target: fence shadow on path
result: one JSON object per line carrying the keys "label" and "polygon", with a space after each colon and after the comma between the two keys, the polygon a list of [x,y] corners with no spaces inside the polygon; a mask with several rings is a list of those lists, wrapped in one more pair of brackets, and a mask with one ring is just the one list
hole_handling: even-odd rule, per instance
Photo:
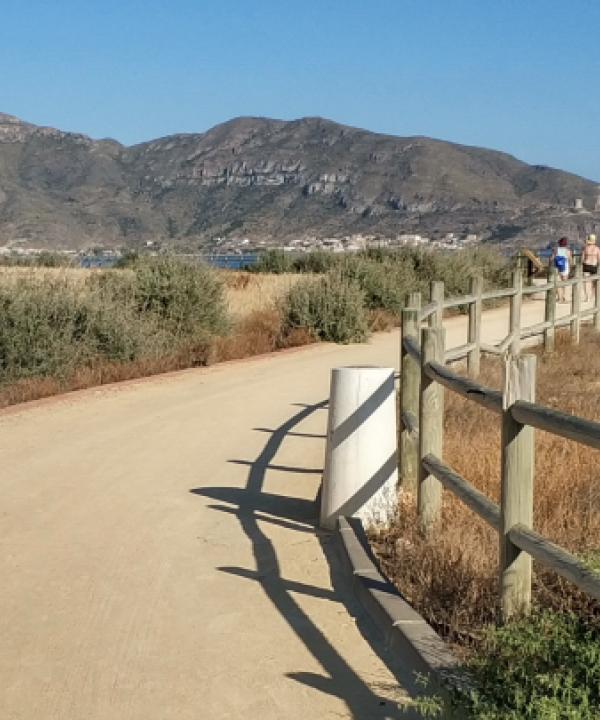
{"label": "fence shadow on path", "polygon": [[[309,405],[299,405],[301,409],[276,429],[255,428],[261,432],[271,432],[270,437],[257,458],[251,462],[245,487],[200,487],[190,491],[195,494],[219,501],[209,508],[236,516],[243,531],[252,544],[256,570],[232,567],[218,568],[222,571],[258,582],[273,605],[324,670],[324,674],[301,672],[288,673],[288,677],[325,693],[339,697],[346,705],[349,717],[355,720],[415,720],[419,716],[412,710],[399,708],[390,698],[390,687],[381,687],[381,696],[373,683],[367,684],[354,670],[297,602],[291,593],[300,593],[343,604],[351,615],[357,618],[359,630],[398,680],[397,695],[399,701],[403,690],[411,696],[419,694],[412,671],[400,667],[386,651],[376,632],[362,615],[352,596],[333,545],[332,535],[318,531],[318,502],[263,492],[266,471],[274,468],[272,462],[287,435],[312,438],[314,434],[293,431],[299,424],[314,413],[327,407],[327,401]],[[318,587],[282,578],[275,546],[259,526],[259,522],[265,522],[303,533],[317,534],[330,568],[333,590]],[[308,472],[300,467],[290,471]]]}

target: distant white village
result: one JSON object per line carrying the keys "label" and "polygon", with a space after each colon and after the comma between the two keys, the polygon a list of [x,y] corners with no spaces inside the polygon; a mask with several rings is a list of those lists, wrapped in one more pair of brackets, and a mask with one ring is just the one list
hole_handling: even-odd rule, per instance
{"label": "distant white village", "polygon": [[[399,234],[392,238],[358,233],[339,237],[322,237],[312,236],[288,239],[283,245],[264,240],[254,241],[245,237],[215,238],[210,245],[210,254],[226,255],[231,254],[252,254],[274,249],[295,253],[306,253],[319,250],[337,253],[362,251],[375,248],[396,248],[426,246],[433,249],[456,250],[474,245],[481,238],[475,233],[460,235],[450,232],[437,239],[414,233],[408,234]],[[7,246],[0,246],[0,256],[33,257],[48,251],[43,249],[27,247],[25,243],[14,242]],[[148,254],[154,254],[164,251],[165,247],[159,241],[146,241],[141,249]],[[74,262],[78,257],[90,255],[91,249],[73,250],[58,250],[52,252],[73,257]],[[122,250],[109,248],[98,248],[94,252],[106,258],[119,258],[122,254]]]}
{"label": "distant white village", "polygon": [[284,245],[275,245],[267,241],[254,242],[247,238],[217,238],[214,243],[214,250],[222,253],[251,252],[277,248],[287,252],[308,252],[319,250],[334,252],[357,252],[375,248],[392,248],[426,246],[433,248],[458,249],[475,244],[480,240],[477,234],[460,235],[449,232],[439,239],[434,240],[426,236],[418,234],[399,234],[392,238],[359,233],[340,237],[323,237],[311,236],[289,239]]}
{"label": "distant white village", "polygon": [[[212,239],[207,248],[193,251],[185,250],[186,255],[214,256],[241,255],[247,256],[256,255],[267,250],[276,249],[292,253],[306,253],[318,250],[340,253],[358,252],[376,248],[426,247],[431,249],[458,250],[473,246],[482,240],[494,240],[489,235],[481,236],[473,232],[448,232],[431,237],[417,233],[400,233],[393,237],[384,237],[380,235],[359,233],[342,236],[320,237],[313,235],[286,239],[282,244],[265,239],[258,240],[247,237],[217,237]],[[50,252],[70,257],[74,265],[91,255],[106,260],[107,264],[118,260],[126,251],[122,249],[98,247],[77,250],[69,249],[55,249]],[[593,210],[586,208],[582,199],[576,198],[569,208],[562,208],[560,215],[584,216],[585,224],[591,222],[590,228],[595,232],[600,211],[600,185]],[[13,257],[33,258],[49,251],[42,248],[29,246],[27,239],[23,238],[0,247],[0,258],[8,256]],[[147,240],[141,247],[129,248],[149,254],[159,254],[171,249],[170,244],[155,240]],[[585,220],[585,216],[590,216],[590,221]],[[534,242],[533,247],[540,243]]]}

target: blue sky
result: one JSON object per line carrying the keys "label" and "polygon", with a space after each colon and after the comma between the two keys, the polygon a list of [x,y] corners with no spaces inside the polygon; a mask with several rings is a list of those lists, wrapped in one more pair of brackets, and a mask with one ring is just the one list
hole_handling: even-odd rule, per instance
{"label": "blue sky", "polygon": [[600,2],[596,0],[495,0],[394,0],[214,0],[108,0],[99,3],[92,0],[0,0],[0,110],[33,122],[133,143],[176,132],[198,132],[237,115],[258,115],[290,119],[313,114],[372,130],[406,136],[418,134],[504,150],[527,161],[559,167],[600,181]]}

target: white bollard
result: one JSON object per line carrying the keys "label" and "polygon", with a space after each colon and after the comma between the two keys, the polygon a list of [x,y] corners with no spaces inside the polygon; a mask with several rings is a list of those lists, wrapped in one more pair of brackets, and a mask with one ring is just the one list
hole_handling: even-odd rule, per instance
{"label": "white bollard", "polygon": [[326,449],[321,499],[321,527],[333,529],[339,516],[353,516],[361,518],[366,525],[385,524],[391,520],[396,509],[398,476],[397,459],[396,402],[393,368],[358,366],[332,369]]}

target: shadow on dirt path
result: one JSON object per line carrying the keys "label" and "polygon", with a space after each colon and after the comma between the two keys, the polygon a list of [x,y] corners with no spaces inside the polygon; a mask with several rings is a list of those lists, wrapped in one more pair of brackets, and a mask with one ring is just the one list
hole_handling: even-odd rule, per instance
{"label": "shadow on dirt path", "polygon": [[[208,506],[213,509],[236,515],[243,531],[251,542],[256,565],[255,572],[244,568],[222,567],[222,571],[259,582],[263,590],[279,613],[325,671],[325,675],[304,672],[288,673],[288,677],[325,693],[337,696],[346,704],[350,717],[356,720],[413,720],[418,717],[412,710],[399,708],[390,698],[390,688],[380,688],[384,694],[378,694],[376,685],[366,683],[350,666],[319,628],[294,599],[290,593],[301,593],[343,604],[351,615],[357,617],[360,631],[398,680],[397,695],[402,696],[402,688],[412,696],[418,693],[411,670],[397,667],[395,661],[389,657],[369,622],[364,620],[347,587],[332,541],[332,536],[317,529],[317,502],[263,492],[266,471],[275,467],[272,462],[287,435],[315,437],[313,433],[292,432],[301,422],[317,411],[327,407],[327,400],[303,407],[275,430],[260,428],[255,430],[273,433],[257,458],[249,464],[249,471],[245,488],[205,487],[193,489],[192,493],[226,503]],[[319,588],[303,583],[284,579],[281,574],[275,547],[259,526],[258,521],[275,524],[297,532],[317,534],[330,568],[333,590]],[[292,472],[315,472],[311,469],[290,468]]]}

